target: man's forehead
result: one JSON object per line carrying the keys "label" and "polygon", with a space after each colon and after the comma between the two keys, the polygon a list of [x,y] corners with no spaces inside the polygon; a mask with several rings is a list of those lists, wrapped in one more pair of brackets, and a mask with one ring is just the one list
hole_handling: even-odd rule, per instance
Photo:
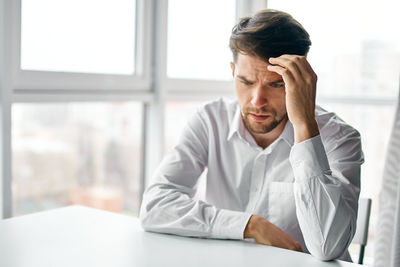
{"label": "man's forehead", "polygon": [[254,56],[242,54],[243,53],[239,53],[237,59],[237,64],[241,66],[247,66],[255,68],[266,69],[267,66],[270,65],[267,61],[267,59],[264,60]]}
{"label": "man's forehead", "polygon": [[239,76],[244,77],[250,79],[255,79],[257,75],[258,76],[264,76],[264,78],[273,79],[278,79],[281,77],[278,73],[272,72],[267,69],[267,66],[271,64],[256,57],[240,54],[239,53],[236,64],[236,74]]}

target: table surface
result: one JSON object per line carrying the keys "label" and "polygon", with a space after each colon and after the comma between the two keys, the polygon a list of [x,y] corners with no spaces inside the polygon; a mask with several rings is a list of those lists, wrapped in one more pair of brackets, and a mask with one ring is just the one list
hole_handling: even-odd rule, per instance
{"label": "table surface", "polygon": [[321,262],[308,254],[242,241],[193,238],[162,234],[144,232],[137,218],[80,206],[71,206],[63,208],[17,217],[0,221],[0,267],[47,267],[53,266],[62,267],[66,266],[85,267],[159,266],[167,267],[192,266],[295,266],[319,267],[330,266],[360,266],[342,261]]}

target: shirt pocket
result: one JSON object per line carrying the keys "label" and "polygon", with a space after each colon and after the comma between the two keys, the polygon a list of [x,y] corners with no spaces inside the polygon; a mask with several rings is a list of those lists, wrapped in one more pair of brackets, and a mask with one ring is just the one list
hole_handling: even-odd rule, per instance
{"label": "shirt pocket", "polygon": [[270,182],[268,185],[268,206],[266,210],[266,218],[272,223],[284,230],[289,230],[294,229],[298,227],[298,223],[296,215],[296,209],[294,195],[294,183],[290,182]]}

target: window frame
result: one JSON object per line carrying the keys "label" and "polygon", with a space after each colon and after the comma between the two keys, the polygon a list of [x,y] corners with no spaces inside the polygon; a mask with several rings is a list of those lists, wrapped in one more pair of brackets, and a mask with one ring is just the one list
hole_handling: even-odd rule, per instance
{"label": "window frame", "polygon": [[[135,75],[120,75],[98,74],[53,72],[21,70],[20,65],[21,0],[0,0],[0,47],[0,108],[1,114],[0,119],[1,135],[0,142],[1,154],[0,169],[2,176],[0,187],[0,218],[8,218],[12,216],[12,165],[11,130],[12,104],[17,103],[89,102],[138,101],[144,105],[142,118],[145,118],[145,107],[154,104],[155,94],[153,88],[154,78],[152,74],[153,52],[152,38],[153,28],[153,15],[154,4],[157,0],[148,1],[144,0],[136,0],[136,62]],[[143,192],[145,176],[141,175],[140,187]],[[145,147],[142,143],[142,167],[144,164]],[[142,128],[142,141],[147,130]],[[144,168],[140,171],[143,174]]]}
{"label": "window frame", "polygon": [[[160,62],[161,66],[159,76],[163,89],[168,92],[169,95],[176,96],[195,94],[196,96],[203,94],[210,96],[215,94],[220,95],[226,95],[230,96],[232,93],[233,81],[214,80],[204,79],[195,79],[169,78],[167,75],[167,42],[168,44],[167,36],[168,28],[167,30],[168,18],[167,6],[165,7],[166,12],[163,17],[163,23],[159,26],[163,28],[160,34],[160,41],[163,45],[160,49]],[[235,20],[248,15],[257,10],[267,7],[267,0],[235,0],[236,8]],[[227,68],[229,68],[229,62],[227,62]]]}
{"label": "window frame", "polygon": [[105,74],[89,73],[61,72],[53,71],[23,70],[20,68],[21,34],[21,6],[22,0],[16,0],[11,2],[10,10],[13,15],[11,24],[12,30],[9,36],[12,42],[12,50],[11,48],[12,59],[11,63],[13,82],[12,86],[15,93],[21,93],[27,90],[46,90],[50,91],[85,90],[99,91],[104,90],[115,91],[150,91],[151,87],[150,80],[150,66],[149,62],[150,52],[149,37],[150,32],[149,28],[150,24],[149,8],[148,1],[142,0],[136,0],[136,36],[135,40],[136,44],[135,53],[135,73],[131,75]]}

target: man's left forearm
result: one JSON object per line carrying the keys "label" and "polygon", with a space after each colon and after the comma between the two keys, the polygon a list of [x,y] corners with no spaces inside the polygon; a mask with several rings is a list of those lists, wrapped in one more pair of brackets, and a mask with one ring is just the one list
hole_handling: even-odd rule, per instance
{"label": "man's left forearm", "polygon": [[308,122],[303,123],[299,125],[293,125],[294,133],[294,138],[295,144],[302,142],[316,136],[320,134],[319,130],[318,125],[315,119],[313,119]]}

